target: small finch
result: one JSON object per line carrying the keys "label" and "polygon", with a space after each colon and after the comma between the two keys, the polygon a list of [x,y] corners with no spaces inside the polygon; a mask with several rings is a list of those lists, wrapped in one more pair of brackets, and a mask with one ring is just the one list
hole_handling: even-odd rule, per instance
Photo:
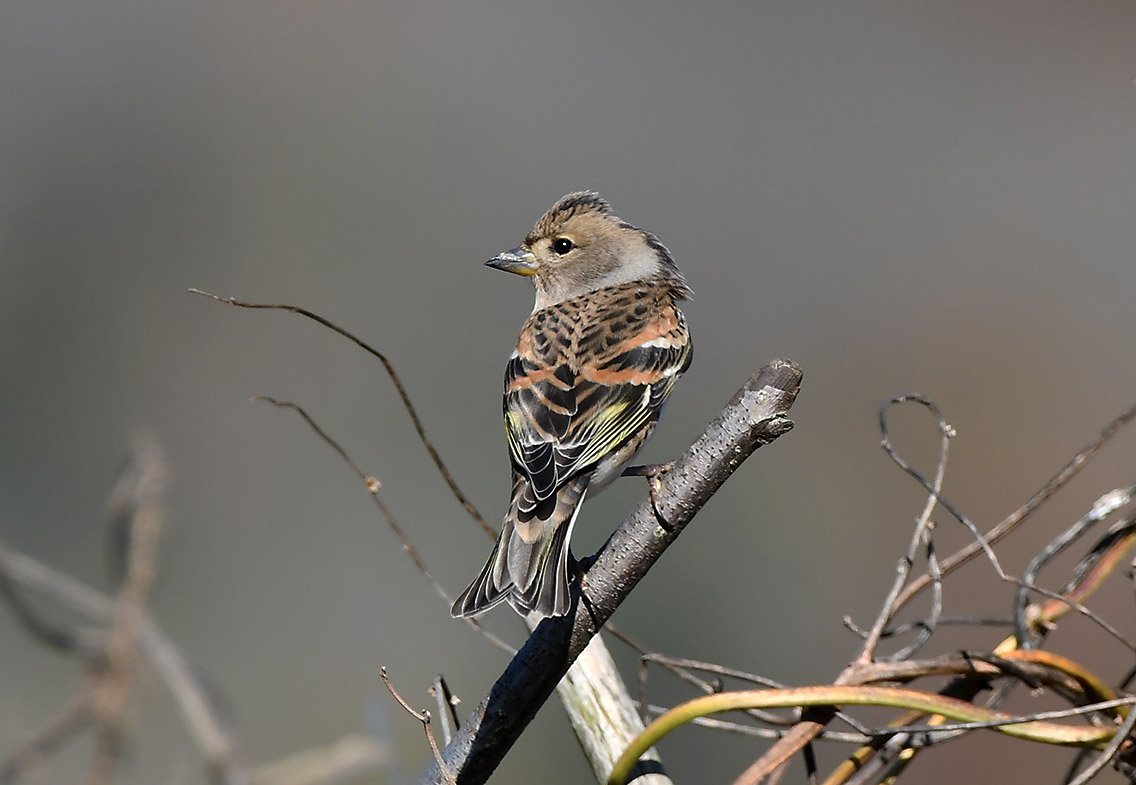
{"label": "small finch", "polygon": [[679,375],[689,367],[693,351],[685,319],[675,303],[692,295],[670,253],[655,235],[620,220],[596,192],[566,194],[536,223],[521,245],[486,262],[490,267],[530,277],[536,289],[535,309],[524,325],[506,368],[503,410],[513,478],[511,501],[496,545],[484,568],[451,607],[454,617],[474,616],[506,601],[522,615],[557,616],[570,612],[569,540],[583,499],[611,482],[650,436]]}

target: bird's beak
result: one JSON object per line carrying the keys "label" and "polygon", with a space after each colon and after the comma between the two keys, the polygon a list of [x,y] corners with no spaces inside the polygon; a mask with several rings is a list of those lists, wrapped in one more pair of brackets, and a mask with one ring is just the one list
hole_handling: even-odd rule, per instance
{"label": "bird's beak", "polygon": [[486,262],[487,266],[500,270],[524,276],[531,276],[537,273],[536,259],[533,253],[522,246],[504,252]]}

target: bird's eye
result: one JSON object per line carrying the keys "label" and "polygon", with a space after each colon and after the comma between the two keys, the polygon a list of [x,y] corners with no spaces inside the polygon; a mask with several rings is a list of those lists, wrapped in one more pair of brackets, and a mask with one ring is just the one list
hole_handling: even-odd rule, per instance
{"label": "bird's eye", "polygon": [[560,237],[555,240],[552,247],[555,253],[559,255],[564,255],[570,252],[575,247],[573,242],[569,239],[565,237]]}

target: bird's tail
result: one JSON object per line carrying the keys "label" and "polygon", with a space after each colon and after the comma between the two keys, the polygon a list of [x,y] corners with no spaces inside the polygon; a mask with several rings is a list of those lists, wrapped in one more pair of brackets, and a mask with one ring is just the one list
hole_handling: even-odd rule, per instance
{"label": "bird's tail", "polygon": [[513,500],[493,552],[479,574],[454,603],[450,613],[456,617],[466,617],[480,614],[507,600],[521,615],[558,616],[568,613],[571,608],[568,567],[570,535],[588,486],[589,476],[576,476],[559,489],[555,495],[526,515],[517,510],[520,488],[514,487]]}

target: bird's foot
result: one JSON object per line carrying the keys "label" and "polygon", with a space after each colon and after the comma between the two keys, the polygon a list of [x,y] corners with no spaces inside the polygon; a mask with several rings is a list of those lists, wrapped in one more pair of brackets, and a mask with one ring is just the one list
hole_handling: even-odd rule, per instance
{"label": "bird's foot", "polygon": [[674,467],[674,462],[639,465],[625,468],[621,476],[640,476],[648,478],[649,490],[653,511],[657,521],[665,529],[669,529],[670,525],[659,510],[658,495],[661,491],[661,481],[660,477]]}
{"label": "bird's foot", "polygon": [[597,613],[592,602],[585,591],[586,583],[586,573],[595,561],[595,555],[584,557],[578,560],[569,552],[568,570],[570,578],[574,579],[578,588],[579,605],[586,609],[592,618],[594,624],[598,625]]}
{"label": "bird's foot", "polygon": [[582,585],[585,573],[590,567],[594,560],[594,556],[587,556],[577,560],[569,551],[568,571],[570,578],[573,578]]}

